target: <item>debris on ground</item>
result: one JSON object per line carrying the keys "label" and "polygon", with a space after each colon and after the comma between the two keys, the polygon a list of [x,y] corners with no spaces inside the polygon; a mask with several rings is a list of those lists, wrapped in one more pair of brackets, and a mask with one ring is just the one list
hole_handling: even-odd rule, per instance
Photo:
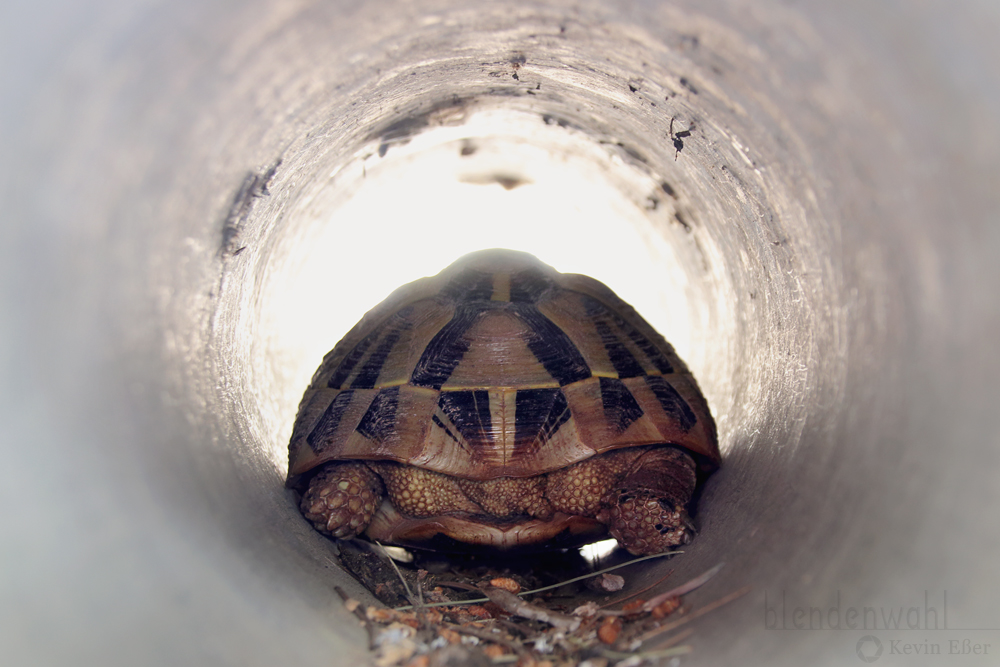
{"label": "debris on ground", "polygon": [[720,570],[721,564],[689,582],[648,599],[637,598],[646,591],[621,595],[627,584],[623,575],[607,572],[621,565],[561,581],[541,581],[547,571],[537,566],[521,571],[506,564],[475,561],[467,563],[420,562],[400,567],[385,554],[358,545],[341,549],[341,557],[351,568],[386,606],[364,606],[337,587],[346,607],[367,630],[378,667],[443,667],[509,665],[513,667],[634,667],[675,662],[669,659],[691,652],[692,646],[682,643],[692,635],[692,629],[677,630],[686,623],[747,593],[748,586],[699,609],[689,610],[682,597],[704,584]]}

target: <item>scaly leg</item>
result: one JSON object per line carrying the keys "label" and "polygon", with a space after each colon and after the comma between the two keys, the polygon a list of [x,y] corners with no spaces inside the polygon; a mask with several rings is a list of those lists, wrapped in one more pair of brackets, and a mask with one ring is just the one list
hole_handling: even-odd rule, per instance
{"label": "scaly leg", "polygon": [[381,502],[385,487],[380,478],[364,464],[353,463],[327,463],[314,475],[302,497],[300,506],[305,517],[313,523],[318,530],[338,538],[355,536],[365,530]]}

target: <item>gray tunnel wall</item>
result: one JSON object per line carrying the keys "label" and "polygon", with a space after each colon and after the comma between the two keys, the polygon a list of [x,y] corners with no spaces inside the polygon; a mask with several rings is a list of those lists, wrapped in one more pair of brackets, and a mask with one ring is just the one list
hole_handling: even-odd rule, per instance
{"label": "gray tunnel wall", "polygon": [[[633,574],[641,584],[676,568],[673,581],[724,561],[728,567],[696,598],[701,604],[748,584],[751,594],[698,622],[689,664],[854,664],[865,633],[883,638],[885,664],[916,664],[890,652],[888,641],[1000,643],[997,575],[1000,430],[996,399],[1000,230],[1000,84],[997,11],[992,5],[933,3],[508,3],[486,6],[458,1],[409,3],[126,3],[7,5],[0,12],[2,199],[0,310],[3,528],[0,651],[4,664],[359,664],[368,659],[362,631],[339,605],[333,585],[364,595],[334,564],[330,544],[306,526],[283,487],[283,448],[298,397],[323,350],[302,350],[272,306],[295,295],[284,281],[309,254],[309,243],[372,174],[437,130],[443,143],[470,140],[502,156],[522,135],[462,133],[475,118],[498,112],[531,124],[531,145],[594,164],[639,216],[582,232],[568,219],[544,218],[537,229],[562,234],[563,257],[582,257],[598,273],[628,224],[656,253],[630,247],[654,286],[647,311],[694,369],[717,417],[725,461],[701,501],[701,534],[684,556]],[[842,609],[917,610],[917,629],[795,630],[795,611]],[[326,245],[330,266],[349,265],[348,291],[380,270],[380,252],[411,220],[361,231],[360,242]],[[417,216],[429,265],[444,268],[464,242],[449,221]],[[338,308],[338,286],[312,285],[302,323]],[[238,198],[248,173],[262,173],[280,158],[266,196]],[[495,243],[549,254],[557,251],[501,224]],[[994,664],[993,654],[968,657],[964,664]],[[625,298],[634,279],[617,274]]]}

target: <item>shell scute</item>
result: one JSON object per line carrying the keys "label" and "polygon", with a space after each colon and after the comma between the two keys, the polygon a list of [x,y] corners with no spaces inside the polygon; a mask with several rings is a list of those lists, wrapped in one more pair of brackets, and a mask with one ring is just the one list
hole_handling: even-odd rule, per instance
{"label": "shell scute", "polygon": [[555,281],[541,270],[528,268],[513,274],[510,279],[510,285],[509,300],[516,303],[537,303],[548,293],[554,290],[557,286]]}
{"label": "shell scute", "polygon": [[579,292],[565,290],[539,305],[539,310],[564,331],[583,354],[595,375],[624,378],[653,374],[673,374],[675,365],[682,367],[671,346],[654,331],[642,331],[597,299]]}
{"label": "shell scute", "polygon": [[662,442],[679,445],[699,455],[700,462],[706,470],[714,469],[721,458],[718,451],[715,427],[706,403],[693,379],[689,376],[675,375],[668,376],[650,376],[622,380],[656,427]]}
{"label": "shell scute", "polygon": [[524,321],[509,309],[495,308],[482,313],[482,317],[465,333],[468,344],[463,355],[441,387],[446,390],[467,389],[489,387],[502,387],[515,381],[517,386],[540,387],[559,385],[529,348],[527,342],[533,336]]}
{"label": "shell scute", "polygon": [[572,413],[578,429],[587,445],[596,452],[603,452],[622,447],[643,445],[664,442],[656,426],[633,395],[624,381],[615,378],[595,377],[565,388]]}
{"label": "shell scute", "polygon": [[494,291],[494,273],[468,268],[459,272],[444,285],[440,291],[438,298],[442,303],[457,304],[478,301],[490,301]]}
{"label": "shell scute", "polygon": [[[454,309],[437,303],[430,299],[425,299],[400,309],[384,320],[379,327],[361,339],[356,346],[340,358],[336,366],[331,366],[327,386],[334,389],[366,389],[407,383],[427,345],[427,339],[454,320]],[[322,382],[318,376],[313,383]]]}

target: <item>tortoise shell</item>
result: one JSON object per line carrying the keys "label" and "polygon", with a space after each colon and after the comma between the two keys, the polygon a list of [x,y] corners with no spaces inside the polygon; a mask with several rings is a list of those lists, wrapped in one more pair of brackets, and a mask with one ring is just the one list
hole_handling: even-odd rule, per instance
{"label": "tortoise shell", "polygon": [[720,461],[714,423],[696,382],[670,345],[638,314],[601,282],[582,275],[561,274],[528,254],[505,250],[489,250],[466,255],[437,275],[402,286],[371,311],[327,354],[303,397],[290,442],[289,486],[296,486],[306,473],[326,462],[341,460],[390,460],[466,479],[487,480],[503,477],[529,477],[556,470],[610,450],[666,442],[689,451],[705,473],[713,471]]}

